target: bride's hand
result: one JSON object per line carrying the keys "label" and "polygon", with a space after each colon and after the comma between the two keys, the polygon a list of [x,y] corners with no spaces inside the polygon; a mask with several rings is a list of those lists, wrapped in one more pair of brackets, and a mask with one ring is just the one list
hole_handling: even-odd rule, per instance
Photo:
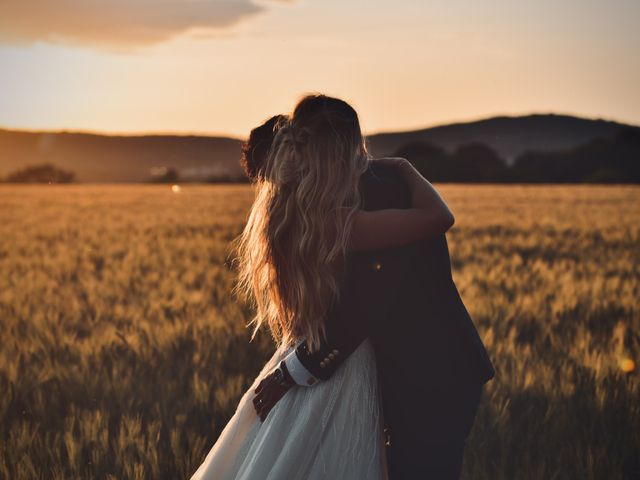
{"label": "bride's hand", "polygon": [[[273,371],[261,381],[254,392],[256,395],[253,400],[254,409],[262,421],[264,421],[271,410],[277,403],[287,392],[292,387],[285,387],[274,380],[275,374]],[[293,383],[292,378],[289,382]]]}

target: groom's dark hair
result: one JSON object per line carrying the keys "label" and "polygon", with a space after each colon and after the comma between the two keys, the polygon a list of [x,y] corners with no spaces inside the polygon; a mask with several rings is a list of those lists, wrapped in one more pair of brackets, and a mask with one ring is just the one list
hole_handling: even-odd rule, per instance
{"label": "groom's dark hair", "polygon": [[256,181],[263,168],[275,135],[280,125],[282,125],[288,116],[279,114],[272,117],[259,126],[251,130],[249,137],[242,145],[240,162],[248,178],[252,181]]}

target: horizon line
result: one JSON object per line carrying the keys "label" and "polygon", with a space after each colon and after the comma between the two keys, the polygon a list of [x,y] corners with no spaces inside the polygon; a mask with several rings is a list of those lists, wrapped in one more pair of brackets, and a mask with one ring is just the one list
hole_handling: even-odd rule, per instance
{"label": "horizon line", "polygon": [[[0,130],[27,133],[56,134],[75,134],[114,137],[146,137],[161,136],[194,137],[227,138],[243,141],[246,137],[240,137],[235,134],[192,130],[188,131],[175,130],[171,131],[155,130],[131,130],[127,131],[95,130],[88,130],[73,127],[49,128],[18,128],[4,125],[0,125]],[[516,118],[536,116],[548,116],[571,117],[586,120],[611,122],[640,128],[640,124],[633,123],[609,117],[597,116],[588,116],[571,113],[563,113],[555,111],[531,111],[527,113],[516,114],[510,113],[497,113],[484,116],[477,116],[464,119],[445,121],[424,126],[411,127],[400,129],[379,130],[367,133],[363,132],[364,137],[368,137],[383,134],[396,134],[413,132],[454,125],[468,124],[500,118]]]}

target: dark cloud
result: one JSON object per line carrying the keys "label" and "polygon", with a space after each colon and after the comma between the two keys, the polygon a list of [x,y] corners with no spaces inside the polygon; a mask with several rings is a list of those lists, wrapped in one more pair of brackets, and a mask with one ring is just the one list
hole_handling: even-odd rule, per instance
{"label": "dark cloud", "polygon": [[25,0],[2,0],[0,8],[0,41],[8,43],[30,43],[37,41],[103,46],[132,47],[157,43],[194,28],[222,30],[234,25],[243,19],[263,11],[264,7],[255,4],[250,0]]}

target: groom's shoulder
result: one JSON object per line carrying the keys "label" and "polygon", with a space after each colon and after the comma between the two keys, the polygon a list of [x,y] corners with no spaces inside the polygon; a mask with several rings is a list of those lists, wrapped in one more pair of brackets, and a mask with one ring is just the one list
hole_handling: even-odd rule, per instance
{"label": "groom's shoulder", "polygon": [[361,188],[364,199],[364,210],[373,210],[387,208],[408,208],[411,202],[409,189],[400,172],[394,167],[374,162],[370,162],[367,169],[363,174],[361,178]]}
{"label": "groom's shoulder", "polygon": [[401,173],[397,169],[392,166],[374,161],[370,161],[362,177],[364,181],[378,184],[393,183],[402,183]]}

